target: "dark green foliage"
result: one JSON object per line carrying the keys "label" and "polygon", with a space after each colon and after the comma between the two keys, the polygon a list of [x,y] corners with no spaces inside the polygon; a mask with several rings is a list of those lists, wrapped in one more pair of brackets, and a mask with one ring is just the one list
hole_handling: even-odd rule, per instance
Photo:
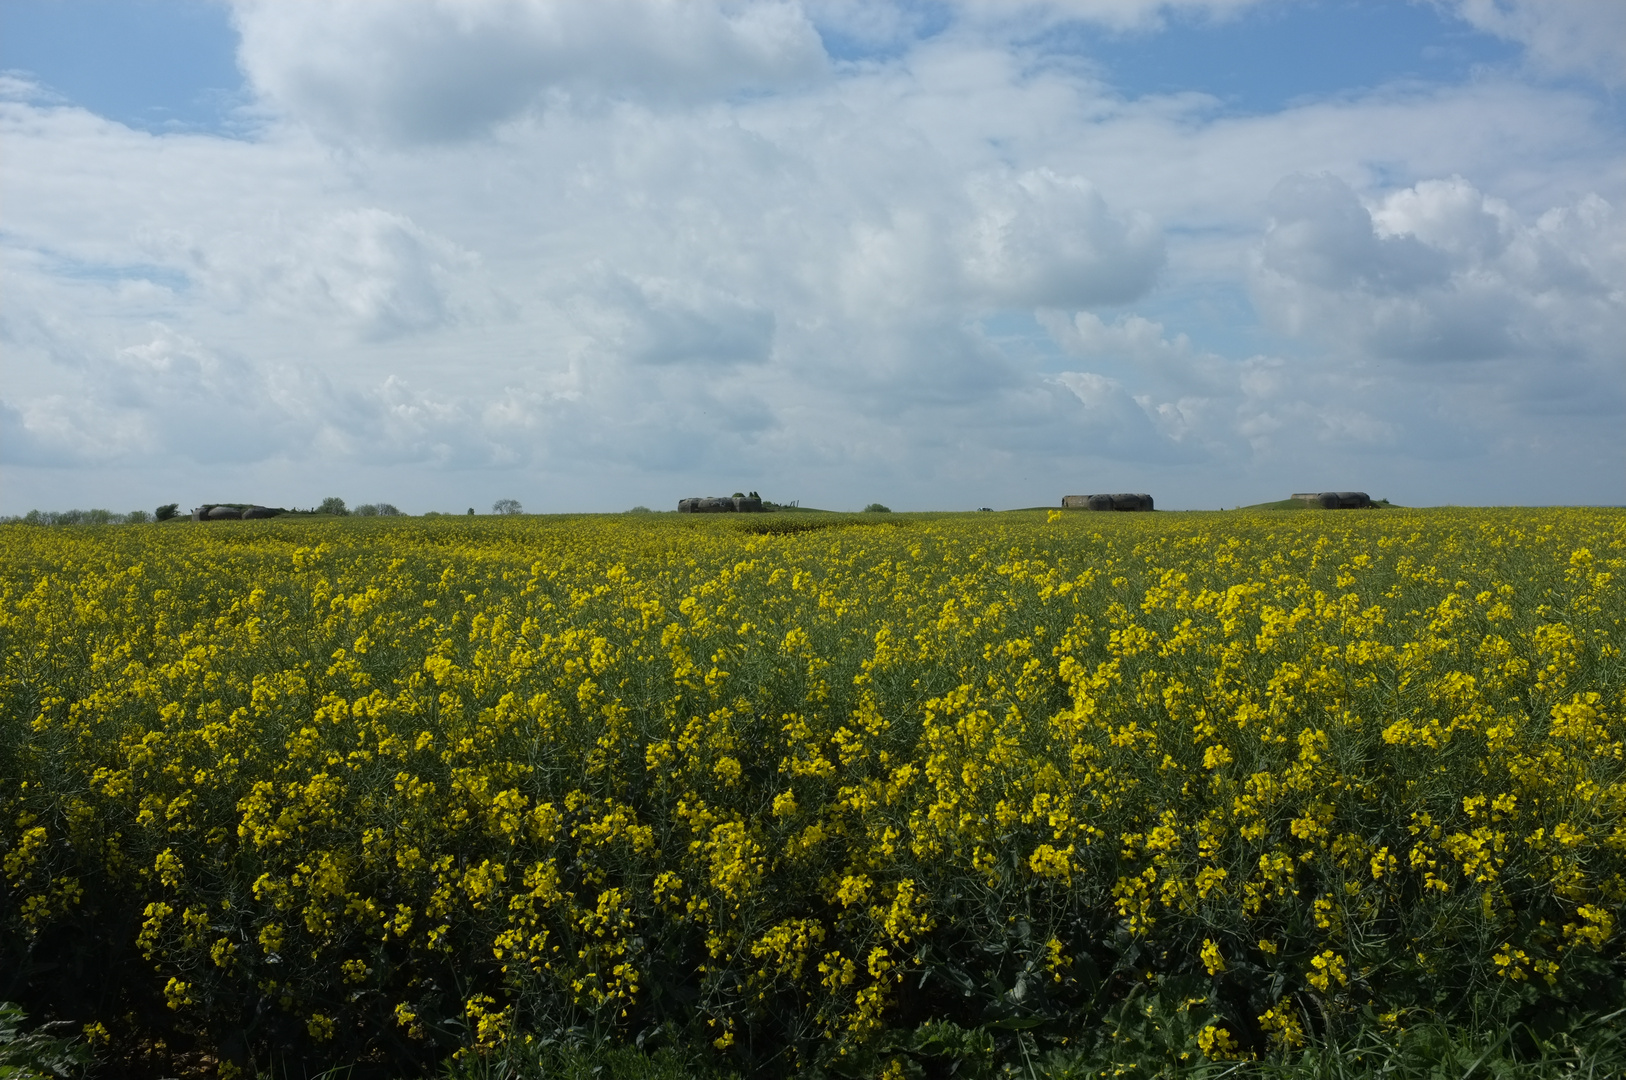
{"label": "dark green foliage", "polygon": [[753,520],[740,526],[741,531],[759,535],[786,535],[820,530],[830,528],[839,523],[835,520],[822,520],[812,521],[776,518],[769,518],[762,520]]}
{"label": "dark green foliage", "polygon": [[[1425,1018],[1405,1026],[1388,1025],[1369,1013],[1338,1038],[1315,1038],[1299,1050],[1233,1061],[1205,1061],[1194,1055],[1181,1056],[1180,1039],[1161,1025],[1172,1020],[1180,1035],[1177,1002],[1136,999],[1143,1021],[1120,1026],[1080,1025],[1063,1046],[1012,1023],[965,1027],[937,1019],[886,1034],[867,1052],[848,1060],[805,1069],[802,1075],[819,1080],[878,1076],[886,1070],[911,1080],[992,1080],[1003,1077],[1037,1080],[1099,1080],[1116,1077],[1176,1080],[1544,1080],[1561,1077],[1608,1079],[1626,1076],[1626,1025],[1621,1014],[1566,1014],[1541,1025],[1481,1023],[1467,1027]],[[445,1080],[670,1080],[741,1075],[720,1070],[702,1046],[667,1044],[648,1049],[597,1042],[574,1030],[538,1037],[530,1044],[485,1057],[468,1057],[446,1063]]]}
{"label": "dark green foliage", "polygon": [[536,1034],[529,1043],[518,1043],[490,1055],[467,1055],[448,1061],[441,1072],[445,1080],[595,1080],[732,1080],[737,1074],[720,1068],[706,1048],[672,1041],[677,1033],[659,1029],[649,1033],[635,1046],[615,1044],[592,1038],[583,1030],[573,1029],[561,1032]]}
{"label": "dark green foliage", "polygon": [[25,1032],[26,1015],[20,1007],[10,1002],[0,1002],[0,1080],[39,1080],[50,1077],[71,1078],[85,1075],[93,1060],[92,1048],[70,1034],[73,1024],[63,1022],[46,1023]]}

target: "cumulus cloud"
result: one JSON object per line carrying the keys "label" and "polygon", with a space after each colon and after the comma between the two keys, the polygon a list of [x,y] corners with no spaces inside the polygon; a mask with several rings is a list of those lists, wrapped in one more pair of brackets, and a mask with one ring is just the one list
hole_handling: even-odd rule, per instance
{"label": "cumulus cloud", "polygon": [[893,207],[883,215],[864,214],[846,223],[844,243],[834,254],[835,282],[845,312],[855,318],[909,320],[924,311],[952,308],[958,317],[967,312],[1045,307],[1090,307],[1134,300],[1152,287],[1165,259],[1162,231],[1148,214],[1111,208],[1088,179],[1043,168],[1019,173],[981,173],[970,177],[961,191],[939,189]]}
{"label": "cumulus cloud", "polygon": [[42,464],[100,464],[115,461],[154,459],[172,453],[198,461],[239,462],[260,459],[302,436],[297,413],[267,375],[242,361],[221,356],[195,339],[161,324],[150,327],[146,340],[117,349],[112,355],[83,357],[72,385],[74,392],[46,394],[8,405],[17,421],[13,435],[27,460]]}
{"label": "cumulus cloud", "polygon": [[87,363],[73,375],[70,392],[37,395],[20,402],[0,400],[6,427],[4,450],[7,463],[54,467],[161,464],[178,460],[216,467],[252,464],[271,460],[343,462],[352,465],[426,465],[455,468],[505,466],[532,459],[537,421],[545,416],[547,400],[510,391],[490,398],[425,390],[393,374],[373,384],[339,384],[304,365],[257,365],[218,352],[159,323],[142,340]]}
{"label": "cumulus cloud", "polygon": [[277,315],[317,316],[370,340],[386,340],[462,321],[497,315],[505,308],[500,294],[485,280],[478,256],[443,237],[430,233],[405,216],[372,206],[334,212],[304,226],[267,237],[262,230],[229,233],[193,244],[191,252],[196,280],[231,307],[258,306]]}
{"label": "cumulus cloud", "polygon": [[1348,186],[1333,176],[1291,176],[1278,184],[1268,200],[1273,219],[1264,244],[1264,263],[1271,271],[1326,289],[1360,288],[1371,293],[1395,294],[1442,283],[1449,273],[1445,254],[1409,235],[1382,236],[1375,232],[1372,217]]}
{"label": "cumulus cloud", "polygon": [[1527,224],[1503,201],[1487,196],[1459,177],[1423,181],[1364,204],[1343,180],[1322,175],[1289,177],[1277,185],[1268,202],[1272,218],[1255,261],[1254,290],[1262,309],[1284,330],[1326,341],[1351,342],[1369,355],[1419,363],[1493,360],[1518,355],[1547,366],[1569,364],[1604,366],[1612,348],[1606,327],[1626,323],[1626,245],[1613,206],[1594,194],[1544,212]]}
{"label": "cumulus cloud", "polygon": [[636,365],[695,364],[705,366],[727,366],[767,362],[773,346],[775,319],[772,311],[690,281],[655,279],[637,281],[623,275],[612,275],[581,302],[581,321],[590,338],[611,355]]}
{"label": "cumulus cloud", "polygon": [[[1184,333],[1171,333],[1160,322],[1133,314],[1108,320],[1087,311],[1073,314],[1042,312],[1039,320],[1068,356],[1096,370],[1060,372],[1053,380],[1077,396],[1097,425],[1111,418],[1109,446],[1129,447],[1144,460],[1203,462],[1229,469],[1271,469],[1296,478],[1295,485],[1319,490],[1354,483],[1347,472],[1335,484],[1315,463],[1335,459],[1364,462],[1358,471],[1370,472],[1376,458],[1413,459],[1465,454],[1507,415],[1496,416],[1499,390],[1493,385],[1465,394],[1459,384],[1402,383],[1381,359],[1341,353],[1292,357],[1260,354],[1238,361],[1195,347]],[[1528,401],[1528,388],[1515,396]]]}
{"label": "cumulus cloud", "polygon": [[1110,323],[1092,312],[1039,311],[1038,320],[1056,344],[1072,358],[1119,372],[1119,378],[1091,371],[1065,371],[1055,378],[1090,408],[1099,411],[1109,406],[1119,417],[1120,428],[1136,431],[1140,451],[1187,460],[1234,457],[1237,450],[1236,413],[1243,397],[1237,367],[1215,353],[1195,349],[1185,333],[1169,334],[1161,323],[1138,315],[1121,316]]}
{"label": "cumulus cloud", "polygon": [[662,0],[603,0],[588,4],[558,4],[532,0],[351,0],[345,4],[239,0],[234,9],[242,40],[239,61],[256,92],[270,108],[338,137],[400,143],[455,141],[479,135],[544,103],[550,95],[693,102],[748,89],[791,85],[821,76],[827,63],[817,32],[797,5],[783,2],[732,4]]}
{"label": "cumulus cloud", "polygon": [[1054,380],[1068,390],[1080,406],[1074,424],[1073,441],[1075,447],[1107,459],[1146,461],[1166,461],[1178,456],[1172,453],[1171,441],[1163,438],[1143,404],[1135,400],[1119,381],[1097,373],[1087,372],[1062,372]]}
{"label": "cumulus cloud", "polygon": [[976,287],[998,307],[1085,307],[1131,300],[1147,291],[1164,259],[1162,235],[1147,214],[1114,215],[1089,181],[1040,168],[1004,181],[986,180],[975,185],[980,212],[963,237],[966,273]]}
{"label": "cumulus cloud", "polygon": [[1039,322],[1062,349],[1076,358],[1094,360],[1117,360],[1136,370],[1144,378],[1180,392],[1222,395],[1233,392],[1234,378],[1226,372],[1226,361],[1217,354],[1196,349],[1184,332],[1169,336],[1161,323],[1138,315],[1125,315],[1109,323],[1092,312],[1077,312],[1070,316],[1053,309],[1038,312]]}

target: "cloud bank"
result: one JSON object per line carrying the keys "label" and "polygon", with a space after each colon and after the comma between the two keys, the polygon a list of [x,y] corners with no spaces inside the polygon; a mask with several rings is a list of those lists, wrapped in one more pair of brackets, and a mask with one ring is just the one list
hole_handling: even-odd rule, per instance
{"label": "cloud bank", "polygon": [[[617,509],[723,487],[836,506],[1033,505],[1077,489],[1157,489],[1160,506],[1235,505],[1306,487],[1371,487],[1402,502],[1622,501],[1624,480],[1581,465],[1619,458],[1626,405],[1618,331],[1626,322],[1621,132],[1596,97],[1609,65],[1573,52],[1566,87],[1508,70],[1462,85],[1387,87],[1240,116],[1199,95],[1129,98],[1056,44],[1059,27],[1154,36],[1169,19],[1236,19],[1248,5],[1118,2],[959,6],[928,27],[915,8],[848,4],[367,0],[343,5],[254,2],[234,6],[255,124],[245,137],[133,132],[11,78],[0,91],[4,386],[0,390],[0,510],[45,504],[70,476],[82,502],[253,484],[261,501],[307,504],[333,488],[422,510],[514,494],[532,509]],[[1581,10],[1463,3],[1464,21],[1526,43],[1526,67],[1546,72]],[[839,36],[872,44],[873,55],[837,60],[825,44]]]}

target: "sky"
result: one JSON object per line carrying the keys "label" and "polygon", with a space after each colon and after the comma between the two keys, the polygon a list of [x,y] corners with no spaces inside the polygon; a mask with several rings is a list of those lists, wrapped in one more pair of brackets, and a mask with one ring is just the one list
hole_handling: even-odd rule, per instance
{"label": "sky", "polygon": [[307,508],[327,497],[459,513],[513,497],[529,512],[607,512],[741,490],[824,509],[939,510],[1057,505],[1065,494],[1151,492],[1160,509],[1220,509],[1320,490],[1358,490],[1405,505],[1626,505],[1626,5],[1610,0],[1053,0],[770,0],[347,0],[0,0],[0,513],[234,501]]}

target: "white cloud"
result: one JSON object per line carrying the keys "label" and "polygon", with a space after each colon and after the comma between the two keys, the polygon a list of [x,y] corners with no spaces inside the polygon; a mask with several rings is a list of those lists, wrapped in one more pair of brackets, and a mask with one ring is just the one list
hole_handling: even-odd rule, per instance
{"label": "white cloud", "polygon": [[1144,461],[1168,460],[1177,456],[1171,440],[1158,430],[1159,410],[1133,398],[1120,381],[1097,373],[1087,372],[1061,372],[1054,380],[1067,389],[1082,407],[1071,421],[1074,437],[1094,454],[1109,459]]}
{"label": "white cloud", "polygon": [[707,366],[727,366],[764,363],[770,358],[776,324],[773,312],[721,292],[682,280],[652,279],[640,282],[615,274],[602,283],[582,304],[582,320],[586,333],[609,357],[637,365],[697,364]]}
{"label": "white cloud", "polygon": [[545,103],[549,95],[694,101],[742,90],[795,84],[821,76],[827,63],[816,31],[795,4],[771,2],[738,5],[670,0],[602,0],[579,4],[518,0],[349,0],[343,4],[304,0],[238,0],[234,10],[242,38],[240,62],[254,89],[272,109],[339,138],[408,143],[461,140],[482,134]]}
{"label": "white cloud", "polygon": [[1292,176],[1278,184],[1269,201],[1273,219],[1264,244],[1264,264],[1270,271],[1328,290],[1358,288],[1370,293],[1389,295],[1412,292],[1424,286],[1441,284],[1448,276],[1448,263],[1442,253],[1410,235],[1379,236],[1374,230],[1372,217],[1347,185],[1326,174],[1316,177]]}
{"label": "white cloud", "polygon": [[310,368],[290,365],[254,365],[216,352],[160,323],[149,328],[145,340],[118,350],[107,360],[93,360],[75,373],[67,392],[35,396],[19,404],[0,401],[7,423],[6,462],[60,467],[183,461],[217,468],[276,460],[373,465],[428,465],[443,468],[502,467],[534,459],[535,425],[548,406],[546,397],[508,392],[487,400],[417,388],[395,375],[374,384],[339,385]]}
{"label": "white cloud", "polygon": [[1190,460],[1236,458],[1241,449],[1237,425],[1244,396],[1239,369],[1217,354],[1196,350],[1184,333],[1168,336],[1162,324],[1138,315],[1123,316],[1110,323],[1090,312],[1064,313],[1048,309],[1037,316],[1054,342],[1073,358],[1120,371],[1124,381],[1098,373],[1069,371],[1055,377],[1092,409],[1111,408],[1125,424],[1140,432],[1139,451],[1163,457],[1176,456]]}
{"label": "white cloud", "polygon": [[11,101],[24,102],[40,105],[65,104],[65,100],[62,96],[43,88],[31,78],[19,73],[8,71],[0,71],[0,101]]}
{"label": "white cloud", "polygon": [[1083,178],[1061,176],[1048,169],[1031,170],[1004,182],[986,180],[977,185],[981,211],[968,229],[964,240],[966,273],[995,307],[1085,307],[1134,300],[1149,288],[1164,259],[1162,235],[1146,213],[1130,215],[1127,221],[1112,213],[1096,190]]}
{"label": "white cloud", "polygon": [[258,230],[215,237],[192,250],[196,281],[230,308],[256,306],[278,316],[314,317],[350,328],[359,338],[383,340],[496,314],[505,309],[499,294],[484,280],[479,257],[444,238],[431,234],[405,216],[372,206],[330,213],[304,227],[291,230]]}
{"label": "white cloud", "polygon": [[1231,17],[1263,0],[1026,0],[958,0],[957,6],[972,15],[990,21],[1024,18],[1051,21],[1075,20],[1101,25],[1116,31],[1146,32],[1161,29],[1170,16],[1179,16],[1218,19]]}
{"label": "white cloud", "polygon": [[109,358],[89,357],[71,384],[74,392],[41,395],[11,408],[19,419],[13,434],[26,459],[38,462],[95,464],[176,454],[196,461],[235,462],[257,460],[277,451],[309,430],[269,373],[218,355],[198,341],[160,324],[148,328],[146,340],[117,350]]}
{"label": "white cloud", "polygon": [[1478,29],[1524,45],[1532,66],[1549,73],[1584,76],[1614,87],[1626,85],[1626,6],[1613,0],[1450,0],[1449,5],[1460,17]]}
{"label": "white cloud", "polygon": [[1123,316],[1109,324],[1092,312],[1079,312],[1069,317],[1055,310],[1039,311],[1038,319],[1056,343],[1069,354],[1084,359],[1116,359],[1126,362],[1143,377],[1179,391],[1201,391],[1211,394],[1229,394],[1234,379],[1226,373],[1227,365],[1220,355],[1195,349],[1186,335],[1179,332],[1170,339],[1161,323],[1136,315]]}
{"label": "white cloud", "polygon": [[1604,378],[1618,362],[1618,341],[1608,327],[1626,325],[1626,242],[1612,206],[1595,194],[1544,212],[1532,223],[1524,224],[1505,202],[1484,195],[1460,177],[1425,181],[1374,199],[1369,209],[1342,180],[1325,175],[1288,177],[1269,199],[1272,218],[1257,259],[1254,290],[1263,310],[1287,331],[1325,341],[1349,342],[1370,356],[1424,363],[1495,360],[1512,357],[1546,368],[1580,366]]}

